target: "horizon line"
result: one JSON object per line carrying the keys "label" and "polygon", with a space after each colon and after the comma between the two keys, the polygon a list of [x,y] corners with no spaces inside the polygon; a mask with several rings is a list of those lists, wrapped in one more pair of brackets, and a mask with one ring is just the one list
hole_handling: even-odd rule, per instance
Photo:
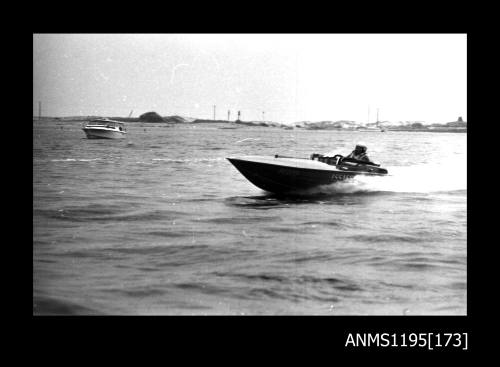
{"label": "horizon line", "polygon": [[[240,121],[263,122],[273,122],[283,124],[293,124],[303,122],[342,122],[344,121],[349,122],[353,122],[365,124],[372,124],[388,122],[405,122],[424,123],[428,123],[427,120],[387,120],[368,122],[361,121],[355,120],[344,119],[334,120],[323,119],[317,120],[301,120],[289,122],[283,122],[267,120],[256,120],[253,119],[249,120],[242,120]],[[135,117],[123,116],[101,115],[79,115],[49,116],[43,116],[33,115],[33,119],[37,119],[62,118],[76,118],[83,117],[81,118],[96,117],[111,117],[129,119],[138,119],[139,116]],[[231,120],[223,119],[203,118],[180,115],[175,114],[173,115],[162,115],[158,114],[163,118],[168,117],[172,117],[177,116],[183,118],[188,118],[196,120],[219,121],[229,122],[233,121],[237,121],[237,119]],[[457,120],[449,121],[443,123],[456,122],[460,121],[461,116],[458,116]],[[462,122],[467,122],[466,120],[462,120]]]}

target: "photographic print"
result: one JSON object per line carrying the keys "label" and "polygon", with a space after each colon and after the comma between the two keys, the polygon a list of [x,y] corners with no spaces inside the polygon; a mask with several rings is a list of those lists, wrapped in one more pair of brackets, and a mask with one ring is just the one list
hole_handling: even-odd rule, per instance
{"label": "photographic print", "polygon": [[33,38],[33,315],[398,315],[467,315],[467,34],[52,34],[34,33]]}

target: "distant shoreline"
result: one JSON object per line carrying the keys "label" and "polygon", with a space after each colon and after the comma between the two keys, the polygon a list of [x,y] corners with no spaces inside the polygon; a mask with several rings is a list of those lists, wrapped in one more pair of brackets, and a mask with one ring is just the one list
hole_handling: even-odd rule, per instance
{"label": "distant shoreline", "polygon": [[[345,127],[339,126],[340,121],[332,122],[307,122],[287,124],[267,121],[244,121],[238,120],[234,121],[203,119],[188,119],[178,116],[165,116],[163,121],[158,121],[154,122],[141,120],[139,117],[109,117],[110,119],[127,123],[135,123],[177,125],[210,124],[228,124],[236,127],[239,126],[272,127],[290,130],[294,129],[299,130],[317,130],[336,131],[373,132],[377,133],[394,131],[411,132],[444,132],[467,133],[467,126],[446,126],[446,124],[434,124],[428,127],[422,125],[417,127],[403,126],[392,126],[388,125],[384,126],[380,129],[370,129],[364,130],[364,125],[355,125],[351,121],[351,126]],[[33,116],[33,121],[50,121],[71,122],[83,122],[95,118],[100,116],[81,116],[59,117],[43,117],[39,120],[38,116]]]}

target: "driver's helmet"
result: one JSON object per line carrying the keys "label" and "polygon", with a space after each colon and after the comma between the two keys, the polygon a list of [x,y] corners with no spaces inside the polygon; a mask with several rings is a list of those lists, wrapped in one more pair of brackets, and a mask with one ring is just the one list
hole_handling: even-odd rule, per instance
{"label": "driver's helmet", "polygon": [[367,148],[365,144],[363,143],[359,143],[355,146],[355,150],[359,152],[365,153],[367,150]]}

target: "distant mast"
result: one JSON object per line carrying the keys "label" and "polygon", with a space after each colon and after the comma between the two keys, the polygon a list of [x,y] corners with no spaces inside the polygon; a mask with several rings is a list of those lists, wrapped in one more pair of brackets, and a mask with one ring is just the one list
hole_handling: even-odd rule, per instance
{"label": "distant mast", "polygon": [[378,127],[379,125],[379,108],[377,108],[377,121],[376,122]]}

